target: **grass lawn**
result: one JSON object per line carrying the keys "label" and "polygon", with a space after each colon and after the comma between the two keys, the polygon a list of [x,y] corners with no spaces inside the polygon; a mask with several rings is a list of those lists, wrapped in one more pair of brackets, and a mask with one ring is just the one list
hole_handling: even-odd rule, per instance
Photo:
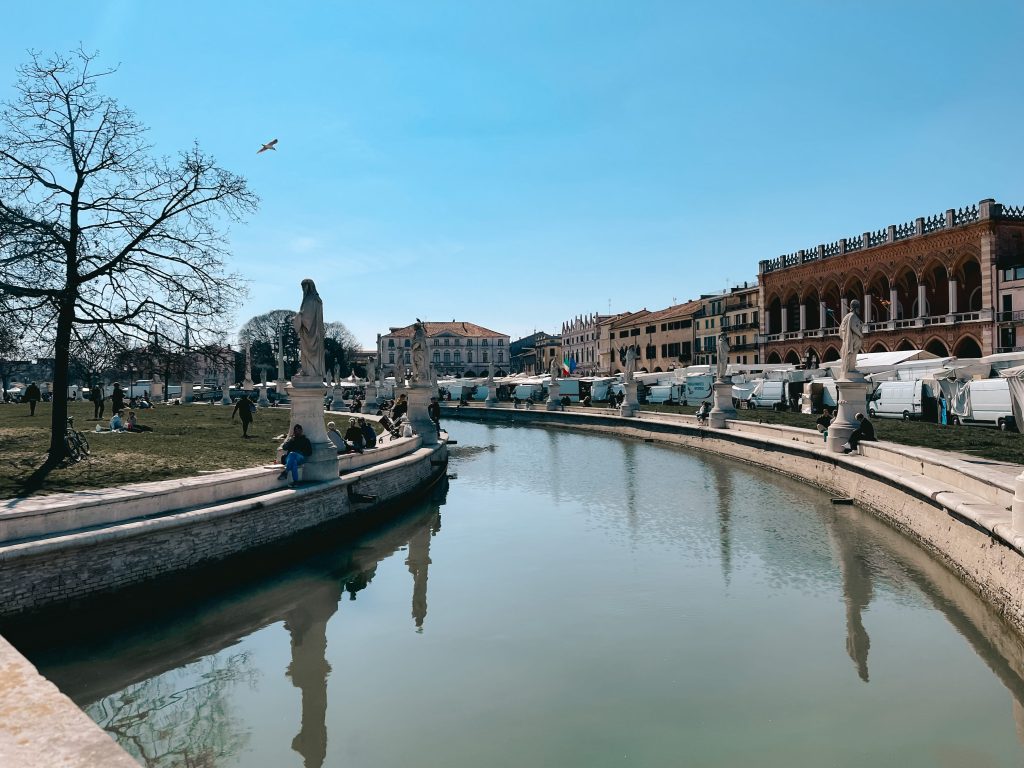
{"label": "grass lawn", "polygon": [[[56,468],[46,476],[37,492],[60,492],[99,488],[131,483],[193,476],[202,472],[257,466],[275,461],[279,438],[288,428],[290,410],[286,408],[260,408],[250,429],[251,439],[242,440],[240,422],[231,423],[232,406],[198,405],[189,407],[161,406],[136,412],[140,424],[151,426],[154,431],[146,433],[94,433],[93,408],[91,403],[69,403],[69,415],[75,416],[75,426],[88,434],[92,456],[76,464]],[[43,461],[49,443],[50,403],[40,403],[34,417],[29,417],[27,404],[0,404],[0,499],[28,493],[27,482]],[[108,403],[102,426],[108,426],[111,411]]]}
{"label": "grass lawn", "polygon": [[[931,423],[876,418],[872,420],[878,439],[907,445],[962,453],[993,460],[1024,464],[1024,435],[1011,432],[1002,432],[994,428],[977,426],[944,427]],[[766,410],[737,410],[738,419],[813,429],[816,416],[787,412],[778,412]],[[693,414],[697,408],[663,405],[642,405],[641,410]]]}

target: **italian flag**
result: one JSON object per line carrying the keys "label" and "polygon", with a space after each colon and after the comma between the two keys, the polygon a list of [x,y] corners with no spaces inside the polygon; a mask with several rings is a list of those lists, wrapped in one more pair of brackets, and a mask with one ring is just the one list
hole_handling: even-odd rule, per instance
{"label": "italian flag", "polygon": [[576,368],[576,364],[575,360],[571,357],[565,357],[562,362],[562,373],[567,376],[572,374]]}

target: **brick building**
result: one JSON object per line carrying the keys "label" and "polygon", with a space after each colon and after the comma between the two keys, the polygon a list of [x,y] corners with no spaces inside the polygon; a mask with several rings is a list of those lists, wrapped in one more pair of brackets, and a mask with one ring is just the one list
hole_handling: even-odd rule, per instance
{"label": "brick building", "polygon": [[864,352],[924,349],[941,356],[975,357],[1018,348],[1018,328],[1024,324],[1024,206],[1012,207],[988,199],[974,205],[930,216],[760,262],[760,299],[764,362],[815,363],[837,360],[839,356],[838,324],[854,299],[860,300],[865,327]]}

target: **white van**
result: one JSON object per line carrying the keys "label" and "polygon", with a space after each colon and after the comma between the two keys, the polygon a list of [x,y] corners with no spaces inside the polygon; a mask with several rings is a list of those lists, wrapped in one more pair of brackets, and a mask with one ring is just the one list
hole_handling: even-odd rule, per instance
{"label": "white van", "polygon": [[663,403],[675,404],[681,402],[685,390],[683,385],[679,384],[668,384],[666,385],[652,385],[647,395],[647,402],[652,404]]}
{"label": "white van", "polygon": [[748,408],[777,408],[784,402],[784,394],[786,387],[786,382],[781,381],[761,380],[754,388],[747,400]]}
{"label": "white van", "polygon": [[919,379],[915,381],[885,381],[880,383],[868,405],[869,414],[871,418],[877,417],[900,418],[907,420],[920,418],[922,411],[923,381]]}
{"label": "white van", "polygon": [[954,415],[954,423],[994,425],[1005,431],[1014,424],[1012,416],[1011,398],[1007,378],[994,378],[968,381],[965,413]]}

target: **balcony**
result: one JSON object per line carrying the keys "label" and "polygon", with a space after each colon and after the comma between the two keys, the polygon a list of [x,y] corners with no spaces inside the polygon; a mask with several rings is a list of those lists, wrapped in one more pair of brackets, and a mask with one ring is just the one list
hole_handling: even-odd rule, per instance
{"label": "balcony", "polygon": [[[998,322],[1003,323],[1024,323],[1024,311],[1009,311],[1007,312],[1001,312],[997,313]],[[1018,351],[1016,350],[1007,350],[1010,351]]]}

